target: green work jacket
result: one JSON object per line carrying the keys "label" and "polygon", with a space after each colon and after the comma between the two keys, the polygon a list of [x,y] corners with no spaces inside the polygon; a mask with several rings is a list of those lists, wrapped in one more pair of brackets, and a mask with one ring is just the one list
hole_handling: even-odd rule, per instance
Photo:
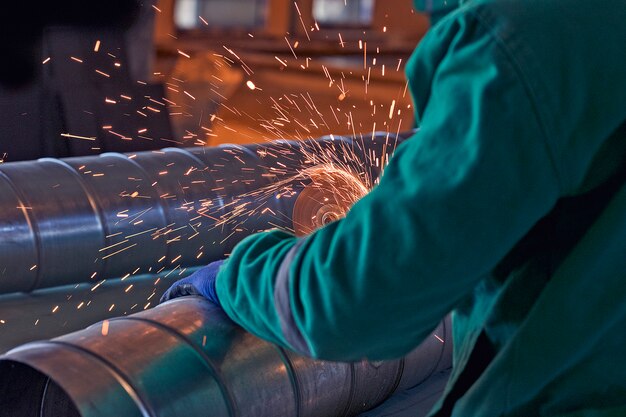
{"label": "green work jacket", "polygon": [[265,339],[315,357],[334,360],[381,359],[401,357],[420,343],[446,314],[453,313],[454,368],[445,394],[432,414],[465,417],[510,416],[626,416],[626,188],[620,171],[626,163],[626,0],[497,0],[469,2],[447,15],[425,35],[406,68],[420,129],[396,150],[378,186],[355,205],[345,217],[302,239],[277,230],[258,234],[241,241],[217,277],[217,294],[227,314],[241,326]]}

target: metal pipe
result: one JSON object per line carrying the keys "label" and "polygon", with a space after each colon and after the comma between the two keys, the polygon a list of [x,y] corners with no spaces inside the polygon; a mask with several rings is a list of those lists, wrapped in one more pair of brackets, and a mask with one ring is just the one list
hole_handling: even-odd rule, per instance
{"label": "metal pipe", "polygon": [[240,417],[343,417],[354,416],[379,404],[394,393],[424,382],[432,375],[451,366],[451,338],[449,321],[444,321],[424,343],[404,358],[395,361],[342,363],[312,360],[263,341],[235,326],[218,307],[200,298],[184,297],[134,315],[105,321],[78,332],[49,341],[28,344],[11,351],[0,359],[0,416],[23,417],[77,416],[86,417],[122,416],[163,417],[185,416]]}
{"label": "metal pipe", "polygon": [[[224,145],[210,148],[169,149],[125,155],[109,153],[98,156],[0,164],[0,293],[23,292],[99,279],[119,277],[140,271],[146,273],[182,266],[200,265],[223,257],[241,239],[253,232],[277,226],[298,229],[292,222],[295,198],[259,198],[254,192],[285,179],[302,168],[333,160],[353,168],[359,177],[371,177],[369,183],[378,175],[384,156],[402,137],[381,133],[366,139],[327,137],[316,141],[294,142],[283,141],[247,146]],[[295,197],[307,184],[300,176],[293,186]],[[242,206],[248,210],[238,217],[233,216]]]}
{"label": "metal pipe", "polygon": [[118,316],[129,315],[157,305],[161,294],[176,281],[196,271],[201,267],[179,269],[174,271],[164,271],[158,275],[151,274],[132,276],[124,280],[119,279],[101,280],[96,283],[85,283],[37,290],[30,293],[15,293],[0,295],[0,355],[23,344],[37,340],[49,339],[80,330],[94,323]]}

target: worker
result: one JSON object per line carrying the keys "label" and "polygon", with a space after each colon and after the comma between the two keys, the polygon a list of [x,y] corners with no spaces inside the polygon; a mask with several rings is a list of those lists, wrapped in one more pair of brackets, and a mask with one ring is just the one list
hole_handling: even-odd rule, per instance
{"label": "worker", "polygon": [[346,217],[300,239],[277,229],[253,235],[238,243],[226,263],[216,262],[171,287],[163,299],[189,294],[200,294],[219,304],[233,321],[260,337],[312,357],[332,360],[387,359],[401,357],[421,343],[448,313],[453,313],[454,367],[443,396],[432,412],[432,416],[528,416],[593,417],[626,415],[626,173],[626,0],[486,0],[465,2],[429,30],[406,66],[420,131],[396,149],[377,187],[353,206]]}

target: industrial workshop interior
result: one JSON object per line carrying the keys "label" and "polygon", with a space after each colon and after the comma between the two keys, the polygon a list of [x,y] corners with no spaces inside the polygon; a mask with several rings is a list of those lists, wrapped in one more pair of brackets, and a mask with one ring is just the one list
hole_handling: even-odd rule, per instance
{"label": "industrial workshop interior", "polygon": [[626,1],[540,0],[60,0],[41,2],[8,2],[0,11],[0,399],[0,417],[626,417]]}

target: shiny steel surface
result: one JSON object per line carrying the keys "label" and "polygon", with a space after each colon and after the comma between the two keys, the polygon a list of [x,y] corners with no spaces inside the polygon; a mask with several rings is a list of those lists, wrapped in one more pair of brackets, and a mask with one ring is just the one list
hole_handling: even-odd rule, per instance
{"label": "shiny steel surface", "polygon": [[[205,264],[226,255],[238,241],[253,232],[275,227],[294,230],[293,213],[296,196],[311,182],[299,173],[301,169],[334,160],[356,167],[363,176],[379,174],[375,153],[388,149],[388,144],[397,142],[395,136],[383,134],[368,139],[322,138],[317,141],[299,142],[280,141],[273,143],[246,146],[226,145],[208,148],[170,149],[125,155],[108,153],[98,156],[0,164],[0,294],[120,277],[138,272],[152,273],[167,269]],[[291,175],[296,179],[289,193],[277,193],[261,198],[254,192],[284,180]],[[310,231],[318,224],[303,227]],[[306,219],[298,221],[300,227]]]}
{"label": "shiny steel surface", "polygon": [[45,342],[36,342],[17,348],[0,358],[0,416],[22,417],[31,416],[49,417],[63,415],[89,417],[112,416],[138,416],[291,417],[341,417],[354,416],[377,405],[394,393],[423,382],[433,375],[451,366],[450,352],[451,338],[449,321],[445,322],[420,347],[398,361],[341,363],[312,360],[262,341],[233,324],[220,309],[198,297],[184,297],[131,316],[109,320],[75,333]]}

